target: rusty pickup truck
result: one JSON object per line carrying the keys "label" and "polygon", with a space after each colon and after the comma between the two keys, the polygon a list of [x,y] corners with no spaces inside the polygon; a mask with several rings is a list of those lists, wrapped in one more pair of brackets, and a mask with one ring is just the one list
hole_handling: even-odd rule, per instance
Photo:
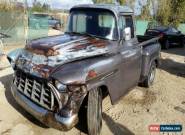
{"label": "rusty pickup truck", "polygon": [[8,56],[8,58],[15,72],[11,87],[11,91],[15,99],[23,108],[40,121],[46,125],[63,131],[69,130],[75,126],[80,121],[79,114],[82,113],[84,118],[87,117],[87,121],[83,121],[83,124],[87,125],[88,133],[91,135],[96,135],[100,133],[102,122],[102,101],[105,96],[109,96],[113,105],[128,92],[139,84],[143,86],[149,87],[153,84],[155,77],[156,69],[159,65],[160,61],[160,45],[158,42],[158,38],[147,39],[141,36],[136,36],[136,30],[133,12],[130,8],[126,6],[102,4],[94,4],[90,5],[80,5],[76,6],[71,9],[67,28],[66,32],[62,35],[41,38],[30,41],[27,42],[25,48],[12,51]]}

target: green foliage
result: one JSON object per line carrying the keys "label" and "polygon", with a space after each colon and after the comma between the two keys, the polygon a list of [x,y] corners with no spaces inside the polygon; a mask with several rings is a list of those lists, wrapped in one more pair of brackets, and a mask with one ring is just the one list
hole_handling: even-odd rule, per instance
{"label": "green foliage", "polygon": [[155,17],[157,17],[157,21],[158,21],[163,25],[169,25],[170,21],[169,23],[169,19],[171,15],[171,2],[168,0],[159,0],[159,8],[157,12],[157,16]]}
{"label": "green foliage", "polygon": [[171,4],[172,2],[171,7],[171,16],[170,20],[172,23],[172,25],[176,26],[180,25],[178,24],[182,22],[185,20],[185,0],[171,0]]}
{"label": "green foliage", "polygon": [[166,25],[172,25],[177,27],[179,24],[185,20],[185,0],[159,0],[159,9],[157,13],[157,22],[158,20],[161,24]]}
{"label": "green foliage", "polygon": [[48,12],[50,10],[50,6],[47,4],[46,3],[42,4],[40,2],[36,1],[33,3],[33,7],[31,9],[32,12]]}
{"label": "green foliage", "polygon": [[4,1],[0,1],[0,11],[6,11],[4,12],[8,11],[12,11],[16,9],[15,5],[10,2]]}
{"label": "green foliage", "polygon": [[144,20],[151,20],[152,18],[152,16],[150,14],[150,5],[151,3],[150,2],[152,1],[148,0],[146,5],[144,5],[141,11],[141,13],[138,17],[139,19]]}
{"label": "green foliage", "polygon": [[127,4],[126,3],[126,0],[120,0],[120,4],[123,5]]}
{"label": "green foliage", "polygon": [[112,3],[112,0],[93,0],[94,3]]}
{"label": "green foliage", "polygon": [[94,3],[106,3],[110,4],[111,3],[115,3],[117,1],[121,3],[121,5],[122,5],[126,3],[126,0],[93,0]]}

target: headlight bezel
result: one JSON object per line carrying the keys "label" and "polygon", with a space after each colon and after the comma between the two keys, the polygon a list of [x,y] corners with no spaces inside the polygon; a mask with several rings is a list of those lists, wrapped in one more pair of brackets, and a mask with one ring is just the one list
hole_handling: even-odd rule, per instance
{"label": "headlight bezel", "polygon": [[56,80],[55,81],[55,86],[60,93],[66,93],[68,88],[67,89],[67,85],[62,84],[60,81]]}
{"label": "headlight bezel", "polygon": [[84,85],[66,85],[57,80],[55,80],[54,83],[57,90],[61,93],[72,93],[70,92],[75,93],[85,93],[86,89],[86,86]]}

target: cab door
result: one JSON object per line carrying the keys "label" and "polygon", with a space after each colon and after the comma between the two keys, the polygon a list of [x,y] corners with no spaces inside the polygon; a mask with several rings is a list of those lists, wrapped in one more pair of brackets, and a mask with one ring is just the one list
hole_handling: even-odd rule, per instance
{"label": "cab door", "polygon": [[[135,35],[135,30],[134,23],[132,18],[133,17],[128,15],[126,16],[124,15],[120,17],[123,23],[123,30],[124,32],[124,29],[129,27],[131,31],[131,37],[129,40],[125,40],[124,37],[120,37],[123,39],[121,43],[120,44],[120,48],[121,46],[120,52],[122,59],[121,67],[122,81],[122,92],[123,94],[127,92],[130,89],[136,86],[137,86],[138,83],[140,78],[142,61],[142,47],[140,46],[139,45],[138,41]],[[123,32],[119,32],[122,33],[124,33]]]}

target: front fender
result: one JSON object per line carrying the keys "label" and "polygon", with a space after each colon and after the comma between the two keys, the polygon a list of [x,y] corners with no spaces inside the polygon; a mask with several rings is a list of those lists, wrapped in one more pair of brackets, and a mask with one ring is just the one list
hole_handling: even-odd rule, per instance
{"label": "front fender", "polygon": [[52,73],[51,77],[57,80],[66,85],[72,85],[87,84],[89,81],[94,80],[101,79],[101,76],[103,79],[103,77],[113,70],[116,62],[116,56],[99,56],[101,57],[97,57],[83,60],[70,63],[63,65],[59,67]]}

